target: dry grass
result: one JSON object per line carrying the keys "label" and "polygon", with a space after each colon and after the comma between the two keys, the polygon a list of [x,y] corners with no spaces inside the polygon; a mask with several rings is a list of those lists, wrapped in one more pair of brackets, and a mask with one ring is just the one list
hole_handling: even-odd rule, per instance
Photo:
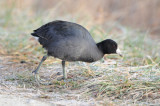
{"label": "dry grass", "polygon": [[[80,62],[76,62],[67,64],[68,76],[69,77],[67,82],[56,80],[63,75],[57,75],[58,72],[61,72],[61,61],[58,59],[51,58],[46,61],[43,65],[41,69],[40,74],[43,79],[50,80],[53,82],[53,85],[45,86],[42,85],[38,87],[31,72],[34,70],[43,55],[45,51],[41,47],[30,35],[32,31],[41,25],[46,23],[52,20],[59,19],[60,16],[54,16],[50,13],[57,11],[58,6],[41,14],[33,14],[32,8],[25,8],[22,13],[21,8],[16,2],[13,6],[5,2],[0,4],[4,8],[3,12],[0,12],[0,31],[0,40],[1,38],[0,47],[0,67],[1,71],[0,78],[1,84],[5,86],[14,86],[18,88],[31,89],[33,94],[38,89],[41,94],[37,98],[46,99],[51,102],[55,95],[51,95],[58,92],[63,100],[68,100],[72,98],[78,101],[85,100],[90,100],[90,98],[94,98],[94,102],[98,104],[105,105],[119,105],[117,104],[126,105],[159,105],[160,101],[160,54],[159,52],[160,48],[160,44],[148,36],[149,34],[147,33],[136,31],[127,27],[122,26],[118,23],[101,25],[93,23],[88,17],[82,18],[77,14],[73,15],[77,18],[73,18],[71,14],[65,14],[61,19],[69,20],[80,23],[81,25],[86,26],[89,31],[97,42],[107,38],[111,38],[116,40],[119,44],[120,47],[123,51],[124,55],[123,59],[115,55],[109,55],[105,56],[102,60],[89,64],[84,63]],[[31,98],[33,96],[27,96]]]}

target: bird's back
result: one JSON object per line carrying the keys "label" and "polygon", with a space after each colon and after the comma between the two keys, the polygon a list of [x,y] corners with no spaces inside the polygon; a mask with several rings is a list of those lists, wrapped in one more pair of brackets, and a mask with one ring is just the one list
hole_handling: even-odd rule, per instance
{"label": "bird's back", "polygon": [[[72,61],[86,61],[90,62],[94,61],[93,56],[94,54],[96,57],[96,53],[94,52],[98,52],[98,49],[95,42],[87,30],[83,27],[82,26],[75,23],[68,22],[64,21],[54,21],[44,25],[37,29],[32,33],[32,35],[39,38],[39,40],[38,40],[43,47],[48,51],[48,55],[50,55],[59,58],[63,60]],[[98,56],[97,58],[99,58]]]}

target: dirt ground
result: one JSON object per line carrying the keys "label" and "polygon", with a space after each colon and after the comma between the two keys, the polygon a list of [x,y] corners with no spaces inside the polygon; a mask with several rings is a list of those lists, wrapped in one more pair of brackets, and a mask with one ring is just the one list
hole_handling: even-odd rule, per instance
{"label": "dirt ground", "polygon": [[[18,59],[18,56],[8,56],[2,55],[4,56],[0,56],[0,106],[11,106],[15,105],[20,106],[46,106],[50,105],[61,106],[100,106],[109,105],[113,106],[118,104],[123,105],[134,104],[132,105],[141,104],[156,104],[156,105],[160,103],[160,94],[159,90],[160,84],[149,83],[145,84],[149,74],[149,76],[152,76],[150,72],[146,73],[147,70],[141,70],[144,68],[149,66],[144,66],[141,68],[130,67],[130,68],[127,72],[126,67],[120,66],[121,63],[119,62],[116,63],[114,59],[110,60],[107,60],[107,62],[99,63],[100,64],[94,63],[92,64],[92,68],[95,68],[99,74],[93,75],[92,71],[90,71],[89,64],[83,65],[83,63],[70,63],[70,65],[66,64],[68,72],[68,79],[71,79],[71,82],[57,81],[58,78],[62,77],[62,71],[60,61],[55,61],[52,65],[44,64],[41,68],[40,73],[41,79],[49,79],[49,81],[51,77],[54,83],[53,85],[38,85],[34,78],[32,72],[38,64],[34,63],[34,65],[32,62],[22,61]],[[126,92],[122,92],[122,94],[117,92],[117,95],[109,94],[110,89],[107,91],[109,97],[99,98],[103,93],[103,91],[99,93],[95,90],[98,85],[94,84],[95,83],[105,82],[103,86],[109,87],[113,87],[112,83],[116,83],[117,76],[121,77],[128,77],[131,81],[138,77],[141,82],[144,82],[145,86],[139,85],[137,89],[133,89],[127,90],[126,88],[131,86],[130,84],[134,85],[134,82],[131,82],[124,85],[120,85],[121,83],[117,84],[116,88],[118,88],[118,85],[123,86],[119,89]],[[153,80],[159,79],[159,69],[152,70],[158,73],[153,73]],[[112,82],[108,82],[102,78],[107,78],[111,78]],[[94,67],[94,64],[98,64],[100,68]],[[118,67],[113,69],[113,65],[117,64]],[[106,74],[100,73],[104,71],[108,73]],[[148,91],[146,91],[145,87],[148,87]],[[46,62],[49,63],[50,59]],[[103,90],[102,88],[97,90]],[[144,74],[146,76],[141,76]],[[121,59],[115,60],[117,61]],[[116,77],[114,78],[115,74]]]}
{"label": "dirt ground", "polygon": [[[26,64],[11,62],[11,58],[13,57],[7,56],[0,56],[0,100],[0,106],[14,106],[12,105],[21,106],[48,106],[52,105],[52,106],[56,105],[57,106],[61,106],[65,105],[72,106],[78,105],[83,106],[90,105],[88,106],[93,106],[97,104],[97,102],[92,98],[84,99],[80,97],[80,93],[79,95],[76,91],[70,92],[72,91],[68,91],[61,93],[62,92],[57,92],[51,86],[50,91],[42,90],[43,87],[40,87],[35,83],[34,87],[29,81],[28,85],[25,83],[23,83],[23,78],[22,79],[20,78],[16,78],[16,77],[19,73],[20,75],[25,74],[24,76],[28,77],[32,76],[31,73],[35,66],[28,64]],[[58,65],[59,69],[57,70],[60,70],[60,68]],[[31,65],[30,66],[30,67],[27,66]],[[26,78],[24,78],[24,79],[28,79]],[[36,80],[31,81],[32,82]]]}

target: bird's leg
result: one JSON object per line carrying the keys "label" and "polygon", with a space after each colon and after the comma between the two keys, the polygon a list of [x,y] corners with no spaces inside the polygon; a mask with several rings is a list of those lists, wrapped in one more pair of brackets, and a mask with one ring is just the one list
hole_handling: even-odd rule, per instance
{"label": "bird's leg", "polygon": [[47,58],[49,56],[45,55],[45,57],[44,55],[40,62],[38,66],[32,73],[37,74],[39,69],[42,64]]}
{"label": "bird's leg", "polygon": [[40,67],[45,60],[46,60],[48,56],[47,55],[43,56],[43,57],[40,62],[38,66],[32,73],[36,74],[35,75],[35,79],[37,82],[40,87],[40,84],[44,84],[40,81],[40,78],[38,74],[38,72],[40,68]]}
{"label": "bird's leg", "polygon": [[67,74],[65,70],[65,62],[66,61],[62,60],[62,64],[63,74],[63,79],[67,79]]}

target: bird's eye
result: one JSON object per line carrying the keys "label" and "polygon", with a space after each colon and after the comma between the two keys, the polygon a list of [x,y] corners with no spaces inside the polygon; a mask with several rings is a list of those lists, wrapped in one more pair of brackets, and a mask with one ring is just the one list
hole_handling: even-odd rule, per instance
{"label": "bird's eye", "polygon": [[116,45],[113,45],[114,48],[116,48]]}

